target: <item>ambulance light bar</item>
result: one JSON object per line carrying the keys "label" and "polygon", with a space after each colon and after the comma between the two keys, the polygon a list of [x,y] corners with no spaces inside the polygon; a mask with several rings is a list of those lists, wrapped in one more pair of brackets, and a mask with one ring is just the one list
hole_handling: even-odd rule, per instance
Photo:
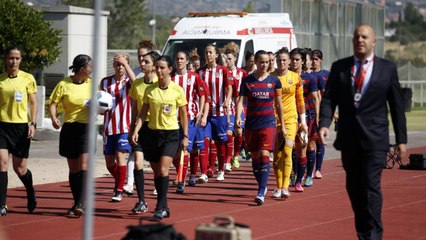
{"label": "ambulance light bar", "polygon": [[190,17],[197,17],[214,16],[220,16],[233,15],[237,15],[241,17],[246,16],[247,16],[248,13],[246,12],[189,12],[188,15]]}

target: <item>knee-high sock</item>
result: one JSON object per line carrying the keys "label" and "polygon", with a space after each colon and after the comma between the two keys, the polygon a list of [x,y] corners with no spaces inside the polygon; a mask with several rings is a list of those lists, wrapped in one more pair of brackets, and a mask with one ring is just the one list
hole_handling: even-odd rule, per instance
{"label": "knee-high sock", "polygon": [[227,134],[227,137],[228,139],[226,143],[226,163],[231,163],[231,160],[233,156],[234,152],[234,138],[232,134]]}
{"label": "knee-high sock", "polygon": [[114,166],[108,167],[107,168],[107,169],[111,175],[115,178],[116,178],[118,171],[118,165],[116,164],[112,165]]}
{"label": "knee-high sock", "polygon": [[285,146],[284,149],[284,155],[283,157],[284,161],[283,180],[283,188],[287,189],[289,187],[291,171],[292,171],[292,149],[294,148],[287,146]]}
{"label": "knee-high sock", "polygon": [[26,172],[24,175],[20,176],[19,177],[21,181],[24,185],[26,189],[27,195],[28,196],[34,194],[33,182],[32,175],[31,171],[28,168]]}
{"label": "knee-high sock", "polygon": [[[184,154],[183,158],[183,165],[182,178],[182,182],[184,182],[185,181],[188,168],[188,164],[189,158],[188,160],[188,155]],[[178,174],[178,171],[180,167],[180,158],[181,154],[183,154],[182,152],[179,152],[175,158],[173,160],[173,165],[174,165],[176,169],[176,173]],[[176,177],[178,177],[177,175]]]}
{"label": "knee-high sock", "polygon": [[136,189],[139,201],[145,202],[144,197],[144,174],[143,169],[139,170],[135,169],[134,171],[134,175],[136,187]]}
{"label": "knee-high sock", "polygon": [[283,187],[283,176],[284,162],[284,158],[285,154],[284,151],[278,151],[276,155],[274,157],[273,167],[277,185],[277,189],[282,189]]}
{"label": "knee-high sock", "polygon": [[213,171],[215,163],[217,159],[217,154],[218,154],[217,150],[217,146],[215,142],[211,142],[210,145],[210,154],[206,155],[209,156],[209,164],[208,168],[212,169]]}
{"label": "knee-high sock", "polygon": [[155,179],[154,179],[156,186],[158,195],[157,196],[157,205],[156,209],[166,209],[168,208],[167,203],[167,194],[169,182],[169,176],[164,176],[166,177],[159,177]]}
{"label": "knee-high sock", "polygon": [[79,182],[78,180],[79,186],[79,191],[80,191],[78,200],[79,200],[80,203],[83,203],[85,200],[85,184],[87,181],[87,171],[83,170],[79,172]]}
{"label": "knee-high sock", "polygon": [[321,169],[325,153],[325,149],[324,144],[317,144],[316,157],[316,169],[317,171],[321,171]]}
{"label": "knee-high sock", "polygon": [[183,170],[182,175],[182,182],[185,182],[186,177],[188,170],[189,159],[189,155],[188,154],[184,154]]}
{"label": "knee-high sock", "polygon": [[5,172],[0,172],[0,208],[6,205],[7,188],[8,182],[8,175],[7,171]]}
{"label": "knee-high sock", "polygon": [[300,158],[298,156],[297,176],[296,181],[296,183],[301,183],[304,175],[307,163],[307,159],[306,157]]}
{"label": "knee-high sock", "polygon": [[241,150],[243,139],[243,137],[241,136],[236,136],[234,139],[234,151],[233,155],[234,157],[239,155],[239,153]]}
{"label": "knee-high sock", "polygon": [[200,159],[198,151],[194,151],[196,152],[191,152],[190,155],[190,174],[195,176],[197,174],[197,170],[199,162],[199,157]]}
{"label": "knee-high sock", "polygon": [[218,159],[218,165],[219,171],[224,171],[224,164],[226,160],[226,142],[221,141],[217,141],[219,142],[216,142]]}
{"label": "knee-high sock", "polygon": [[260,159],[254,159],[253,157],[252,162],[252,170],[257,183],[259,184],[260,182],[260,172],[259,170],[261,166],[261,162]]}
{"label": "knee-high sock", "polygon": [[297,171],[298,163],[297,154],[295,148],[294,148],[292,152],[292,160],[293,168],[292,170],[295,175],[297,175]]}
{"label": "knee-high sock", "polygon": [[70,187],[74,202],[75,205],[79,203],[79,193],[78,188],[79,182],[79,172],[75,173],[71,173],[70,171],[69,175],[68,180],[69,178],[69,183]]}
{"label": "knee-high sock", "polygon": [[269,156],[261,156],[261,163],[259,171],[260,172],[260,176],[259,189],[258,194],[264,195],[267,186],[270,170]]}
{"label": "knee-high sock", "polygon": [[205,148],[201,150],[200,151],[200,156],[199,156],[201,172],[203,174],[207,174],[207,170],[209,165],[209,156],[210,140],[206,138],[205,137],[204,142]]}
{"label": "knee-high sock", "polygon": [[131,153],[129,156],[127,163],[127,186],[128,186],[132,189],[133,189],[134,181],[134,175],[135,161],[134,154]]}
{"label": "knee-high sock", "polygon": [[116,180],[117,185],[116,190],[119,191],[123,191],[124,184],[126,177],[127,167],[125,166],[118,166],[117,182]]}
{"label": "knee-high sock", "polygon": [[313,169],[314,171],[314,166],[316,159],[316,152],[314,151],[307,151],[307,170],[306,177],[312,177]]}

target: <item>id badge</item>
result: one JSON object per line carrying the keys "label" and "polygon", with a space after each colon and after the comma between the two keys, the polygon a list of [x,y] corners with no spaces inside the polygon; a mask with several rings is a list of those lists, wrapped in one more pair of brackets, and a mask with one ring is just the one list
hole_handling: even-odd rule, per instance
{"label": "id badge", "polygon": [[172,104],[164,104],[163,107],[163,113],[167,114],[171,114],[172,112]]}
{"label": "id badge", "polygon": [[23,93],[19,91],[15,91],[14,96],[15,102],[22,102],[23,97]]}
{"label": "id badge", "polygon": [[355,93],[354,97],[354,101],[357,102],[359,102],[361,99],[361,93]]}

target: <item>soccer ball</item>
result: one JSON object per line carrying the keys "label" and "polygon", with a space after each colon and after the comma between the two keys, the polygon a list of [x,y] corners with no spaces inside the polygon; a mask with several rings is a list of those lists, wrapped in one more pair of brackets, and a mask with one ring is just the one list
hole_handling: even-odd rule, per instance
{"label": "soccer ball", "polygon": [[108,93],[104,91],[98,91],[96,95],[97,96],[98,110],[98,114],[103,115],[112,108],[113,104],[113,97]]}

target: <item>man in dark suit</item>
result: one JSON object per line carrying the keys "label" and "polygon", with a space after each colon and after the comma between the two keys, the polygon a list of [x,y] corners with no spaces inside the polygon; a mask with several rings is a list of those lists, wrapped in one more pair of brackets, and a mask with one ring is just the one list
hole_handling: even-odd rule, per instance
{"label": "man in dark suit", "polygon": [[337,105],[339,110],[339,124],[334,146],[337,150],[341,150],[341,155],[343,167],[346,173],[346,187],[355,216],[355,223],[358,239],[381,239],[383,230],[381,218],[382,198],[380,185],[381,173],[386,161],[387,152],[389,148],[388,103],[390,110],[398,147],[398,152],[402,158],[405,154],[407,139],[406,120],[403,105],[403,101],[395,64],[374,55],[374,47],[376,42],[374,30],[370,25],[362,24],[355,29],[353,39],[354,56],[342,59],[333,63],[324,95],[321,103],[320,114],[320,136],[323,140],[329,136],[329,128]]}

